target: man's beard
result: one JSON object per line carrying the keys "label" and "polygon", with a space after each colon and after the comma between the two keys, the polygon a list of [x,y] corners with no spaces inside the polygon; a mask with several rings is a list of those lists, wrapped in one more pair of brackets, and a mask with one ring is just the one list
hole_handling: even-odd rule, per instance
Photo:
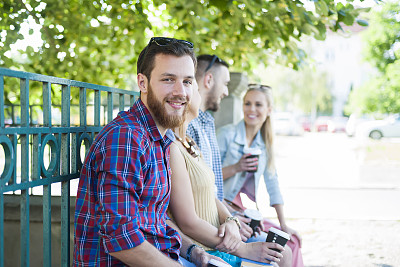
{"label": "man's beard", "polygon": [[215,93],[215,89],[216,91],[215,84],[214,86],[211,90],[212,93],[209,96],[208,94],[206,105],[207,103],[207,110],[214,112],[218,111],[220,104],[218,102],[218,98],[219,98]]}
{"label": "man's beard", "polygon": [[185,119],[187,111],[187,105],[186,103],[183,111],[181,115],[168,115],[164,105],[166,102],[166,100],[174,100],[183,101],[187,103],[187,98],[177,97],[165,98],[164,101],[158,101],[150,85],[149,84],[147,102],[152,113],[159,125],[167,129],[172,129],[181,126]]}

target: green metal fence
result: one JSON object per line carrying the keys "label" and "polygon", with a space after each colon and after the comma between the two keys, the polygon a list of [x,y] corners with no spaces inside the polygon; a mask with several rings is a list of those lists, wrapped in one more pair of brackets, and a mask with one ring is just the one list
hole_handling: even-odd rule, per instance
{"label": "green metal fence", "polygon": [[[94,138],[104,125],[114,117],[116,112],[125,110],[131,106],[138,96],[138,92],[124,90],[54,77],[0,68],[0,146],[3,150],[0,163],[0,267],[4,267],[4,259],[8,256],[4,254],[4,197],[10,194],[19,197],[20,207],[20,258],[21,266],[30,266],[30,201],[34,188],[42,188],[43,220],[43,266],[51,266],[51,254],[51,203],[52,197],[51,183],[61,183],[61,266],[70,266],[70,236],[73,231],[70,227],[70,180],[78,178],[83,159],[82,149],[88,150]],[[16,124],[14,112],[10,121],[7,117],[4,95],[5,89],[15,83],[16,78],[19,82],[19,88],[11,88],[20,100],[20,120]],[[41,85],[42,98],[41,102],[40,123],[36,124],[32,122],[32,111],[30,103],[30,84]],[[71,123],[71,103],[78,94],[78,112],[73,117],[80,117],[77,125]],[[61,96],[59,108],[54,102],[52,96],[55,93]],[[53,116],[57,110],[61,115],[60,121],[55,123]],[[88,124],[88,119],[92,120],[92,125]],[[72,95],[71,90],[78,93]]]}

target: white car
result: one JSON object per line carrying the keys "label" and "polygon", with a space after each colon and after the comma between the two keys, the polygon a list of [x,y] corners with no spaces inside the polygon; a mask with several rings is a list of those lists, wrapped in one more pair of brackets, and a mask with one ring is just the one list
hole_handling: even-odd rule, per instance
{"label": "white car", "polygon": [[375,120],[362,123],[358,126],[356,132],[356,136],[360,136],[369,137],[373,139],[380,139],[383,137],[400,137],[400,114],[396,114],[388,117],[388,118],[381,120]]}
{"label": "white car", "polygon": [[273,127],[275,134],[279,135],[283,135],[298,136],[303,135],[304,131],[301,125],[298,121],[296,117],[296,116],[291,113],[287,112],[277,112],[272,114]]}

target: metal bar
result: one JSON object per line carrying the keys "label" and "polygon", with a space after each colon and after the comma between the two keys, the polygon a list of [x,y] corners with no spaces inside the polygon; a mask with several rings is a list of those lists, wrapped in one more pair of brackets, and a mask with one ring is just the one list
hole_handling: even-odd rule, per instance
{"label": "metal bar", "polygon": [[35,81],[44,82],[48,82],[54,84],[67,85],[75,87],[82,87],[108,92],[118,93],[122,93],[128,95],[138,95],[138,92],[125,90],[117,88],[110,87],[99,85],[83,82],[61,78],[26,72],[12,70],[4,68],[0,68],[0,76],[6,76]]}
{"label": "metal bar", "polygon": [[2,190],[0,190],[0,267],[4,267],[4,199]]}
{"label": "metal bar", "polygon": [[15,127],[8,127],[4,129],[1,129],[1,133],[4,134],[17,134],[21,135],[32,134],[47,134],[51,133],[55,134],[68,133],[91,132],[99,132],[104,127],[102,126],[89,126],[85,127],[56,127],[52,128],[40,127],[25,128]]}
{"label": "metal bar", "polygon": [[21,120],[21,126],[24,127],[29,127],[29,81],[26,79],[21,79],[20,83],[21,95]]}
{"label": "metal bar", "polygon": [[43,197],[42,199],[43,203],[43,266],[50,267],[51,267],[51,185],[47,185],[43,187]]}
{"label": "metal bar", "polygon": [[124,94],[119,94],[119,111],[124,111],[125,105],[125,103]]}
{"label": "metal bar", "polygon": [[30,229],[30,224],[29,217],[30,219],[29,206],[29,190],[22,190],[21,194],[20,205],[20,212],[21,210],[20,221],[21,221],[20,228],[21,238],[20,236],[21,242],[20,244],[21,248],[21,267],[25,267],[25,266],[29,267],[30,260],[29,258],[30,254],[29,239],[30,234],[29,227]]}
{"label": "metal bar", "polygon": [[[20,230],[21,236],[20,235],[21,257],[21,266],[25,266],[29,267],[29,234],[30,236],[29,227],[29,190],[28,189],[24,190],[21,190],[20,208],[21,212],[20,217],[21,222],[20,226]],[[21,94],[21,126],[29,128],[29,82],[25,79],[21,79],[20,86]],[[21,142],[21,182],[25,182],[29,181],[29,134],[20,136]]]}
{"label": "metal bar", "polygon": [[41,148],[39,152],[40,145],[39,147],[39,145],[41,142],[41,136],[38,134],[34,134],[36,135],[32,135],[32,157],[31,166],[32,170],[31,175],[31,180],[36,180],[40,178],[40,162],[44,161],[43,160],[43,156],[45,156],[41,154]]}
{"label": "metal bar", "polygon": [[14,170],[12,172],[11,178],[8,182],[8,186],[12,185],[16,183],[16,178],[17,170],[16,165],[17,167],[17,160],[18,156],[17,143],[18,143],[17,136],[16,134],[10,134],[9,137],[12,143],[12,145],[14,152],[14,158],[12,159],[13,161]]}
{"label": "metal bar", "polygon": [[99,90],[95,90],[94,105],[94,124],[95,126],[99,126],[100,124],[100,119],[101,101],[100,92]]}
{"label": "metal bar", "polygon": [[71,134],[71,144],[72,142],[71,151],[71,172],[74,173],[78,172],[77,169],[78,163],[77,161],[79,157],[78,158],[78,153],[80,153],[79,148],[80,147],[78,143],[79,139],[78,138],[78,134],[74,134]]}
{"label": "metal bar", "polygon": [[110,122],[113,118],[113,94],[110,92],[108,92],[107,95],[107,122]]}
{"label": "metal bar", "polygon": [[[61,266],[70,266],[70,199],[70,184],[69,180],[61,183],[61,250]],[[61,133],[61,175],[66,175],[70,173],[70,133]],[[62,115],[61,122],[62,126],[66,127],[70,127],[70,97],[71,93],[70,86],[65,86],[65,84],[62,88]]]}
{"label": "metal bar", "polygon": [[86,106],[87,108],[86,101],[86,88],[82,87],[80,89],[79,95],[80,94],[79,106],[80,112],[80,126],[86,126],[87,118],[87,111]]}
{"label": "metal bar", "polygon": [[23,183],[14,184],[2,187],[2,191],[3,193],[10,192],[18,190],[25,190],[39,186],[48,185],[53,184],[51,183],[63,182],[77,178],[79,178],[79,173],[72,173],[72,174],[55,177],[42,179],[37,180]]}
{"label": "metal bar", "polygon": [[[43,266],[47,267],[51,267],[51,247],[52,249],[51,242],[51,184],[43,186],[43,199],[42,197],[43,205]],[[43,116],[44,126],[52,127],[51,101],[51,84],[46,81],[43,85]],[[50,182],[53,179],[49,179]],[[40,158],[43,160],[43,157]]]}
{"label": "metal bar", "polygon": [[133,95],[131,95],[130,97],[129,95],[130,103],[131,108],[136,100],[134,99],[137,98]]}
{"label": "metal bar", "polygon": [[0,76],[0,110],[3,112],[0,112],[0,127],[3,128],[5,127],[5,123],[4,108],[4,80],[3,76]]}
{"label": "metal bar", "polygon": [[44,124],[43,125],[47,127],[51,127],[52,126],[52,122],[51,105],[51,84],[48,82],[44,82],[43,85],[43,120]]}

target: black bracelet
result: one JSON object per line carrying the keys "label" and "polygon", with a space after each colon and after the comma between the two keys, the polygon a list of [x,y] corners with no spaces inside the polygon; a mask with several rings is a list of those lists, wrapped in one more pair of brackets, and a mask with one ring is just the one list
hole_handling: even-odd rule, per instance
{"label": "black bracelet", "polygon": [[190,262],[192,263],[191,255],[193,251],[194,248],[197,247],[203,250],[203,248],[195,244],[192,244],[192,246],[191,244],[187,250],[186,255],[186,259]]}

